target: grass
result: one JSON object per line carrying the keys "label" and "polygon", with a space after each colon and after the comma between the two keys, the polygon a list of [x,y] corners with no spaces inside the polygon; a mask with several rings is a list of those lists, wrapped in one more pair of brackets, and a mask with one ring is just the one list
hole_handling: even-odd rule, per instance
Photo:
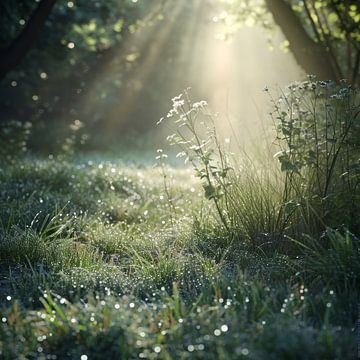
{"label": "grass", "polygon": [[[230,242],[210,201],[203,198],[203,191],[188,168],[166,168],[167,195],[164,189],[164,173],[160,168],[125,166],[120,163],[62,162],[29,158],[4,166],[0,174],[1,190],[0,295],[1,299],[0,352],[4,359],[102,359],[154,358],[165,359],[208,358],[219,359],[239,358],[260,359],[342,359],[354,357],[356,340],[355,328],[359,279],[359,240],[350,234],[332,231],[328,240],[293,243],[298,255],[277,251],[265,251],[262,247],[251,245],[242,235]],[[262,207],[268,203],[260,204],[244,220],[244,224],[267,224]],[[241,197],[242,210],[261,195],[253,188],[262,182],[252,184],[252,188]],[[261,230],[248,227],[240,233],[250,237]]]}
{"label": "grass", "polygon": [[33,157],[5,157],[0,173],[0,358],[9,359],[267,359],[350,359],[357,357],[358,323],[358,301],[360,293],[360,240],[358,235],[359,183],[359,153],[357,117],[360,113],[357,94],[349,87],[340,90],[332,83],[311,81],[290,86],[290,94],[283,94],[280,102],[273,101],[278,123],[278,162],[271,157],[255,161],[246,156],[234,158],[218,137],[213,118],[206,102],[191,103],[188,93],[174,98],[172,108],[164,121],[174,132],[168,140],[181,148],[180,157],[184,156],[192,167],[167,165],[167,155],[161,150],[157,150],[157,166],[112,162],[100,156],[73,158],[73,148],[68,154],[46,160]]}

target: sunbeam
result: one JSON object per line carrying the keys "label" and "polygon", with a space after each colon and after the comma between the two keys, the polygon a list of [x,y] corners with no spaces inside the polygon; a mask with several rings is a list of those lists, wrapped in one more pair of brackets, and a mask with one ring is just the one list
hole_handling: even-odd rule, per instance
{"label": "sunbeam", "polygon": [[[132,40],[134,46],[140,54],[141,60],[129,75],[130,81],[126,90],[118,99],[118,100],[108,111],[106,124],[111,129],[115,123],[128,124],[133,109],[138,107],[142,102],[141,96],[143,88],[149,86],[148,79],[156,69],[156,65],[161,58],[163,54],[164,49],[169,41],[169,37],[173,31],[176,21],[184,10],[184,3],[179,0],[168,15],[168,19],[153,27],[150,33],[148,28],[144,29],[134,36]],[[156,41],[154,42],[149,39],[156,35]]]}
{"label": "sunbeam", "polygon": [[164,360],[301,359],[360,359],[359,307],[360,291],[360,90],[360,8],[357,0],[0,0],[0,360],[30,359],[109,360],[134,359]]}

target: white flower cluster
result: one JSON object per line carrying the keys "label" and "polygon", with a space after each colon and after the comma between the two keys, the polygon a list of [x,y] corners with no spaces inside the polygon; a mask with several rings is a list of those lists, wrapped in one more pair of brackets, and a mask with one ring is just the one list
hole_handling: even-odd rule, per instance
{"label": "white flower cluster", "polygon": [[207,106],[208,104],[207,102],[203,100],[204,101],[200,101],[193,104],[193,108],[197,110],[197,109],[201,109]]}

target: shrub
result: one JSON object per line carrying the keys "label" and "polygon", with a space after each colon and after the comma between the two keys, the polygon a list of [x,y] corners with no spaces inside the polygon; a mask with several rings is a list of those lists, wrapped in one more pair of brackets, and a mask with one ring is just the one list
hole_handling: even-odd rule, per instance
{"label": "shrub", "polygon": [[277,132],[277,143],[281,150],[276,155],[280,162],[281,169],[285,174],[285,183],[283,195],[283,210],[284,215],[302,224],[301,231],[317,234],[327,226],[334,227],[344,225],[355,231],[359,230],[359,220],[357,215],[360,209],[360,124],[359,120],[360,108],[358,92],[350,86],[343,84],[339,86],[329,81],[315,81],[311,76],[309,81],[290,85],[287,92],[282,94],[277,101],[273,100],[274,110],[272,114],[275,119]]}

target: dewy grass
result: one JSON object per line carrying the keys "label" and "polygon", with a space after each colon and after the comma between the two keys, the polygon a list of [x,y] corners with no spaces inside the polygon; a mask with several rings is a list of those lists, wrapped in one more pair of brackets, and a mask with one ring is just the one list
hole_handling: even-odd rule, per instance
{"label": "dewy grass", "polygon": [[[289,175],[277,167],[276,159],[265,166],[261,161],[252,162],[247,156],[234,159],[216,133],[207,105],[202,102],[193,104],[186,98],[176,98],[171,116],[182,133],[169,138],[182,147],[182,151],[195,168],[166,166],[164,152],[156,153],[160,167],[128,166],[124,164],[80,159],[44,160],[25,158],[4,165],[0,171],[0,359],[128,359],[137,358],[160,359],[353,359],[356,355],[356,330],[360,256],[358,234],[343,227],[335,229],[327,226],[319,236],[315,235],[303,202],[298,206],[297,198],[283,196]],[[309,209],[316,208],[309,198]],[[337,181],[331,182],[332,192]],[[290,178],[296,182],[297,173]],[[302,176],[313,172],[303,171]]]}
{"label": "dewy grass", "polygon": [[[103,184],[113,168],[120,179],[132,179],[132,188],[142,188],[143,200],[135,197],[131,191],[116,200],[136,204],[133,217],[110,222],[104,212],[108,205],[103,205],[104,200],[113,193],[111,186],[117,178],[113,174],[107,188],[97,193],[98,207],[86,212],[84,201],[67,205],[73,211],[57,206],[51,217],[44,216],[41,225],[32,219],[32,207],[27,206],[29,223],[16,227],[14,222],[22,215],[12,208],[13,215],[7,218],[7,225],[2,227],[1,254],[1,306],[0,348],[4,359],[15,359],[20,353],[25,358],[37,358],[48,355],[72,359],[86,355],[90,358],[127,358],[131,357],[178,358],[184,356],[196,358],[230,358],[245,357],[262,359],[265,355],[275,358],[286,358],[306,347],[305,356],[321,358],[332,357],[351,358],[355,335],[351,330],[355,315],[354,311],[345,317],[340,315],[347,307],[341,300],[341,289],[326,281],[320,286],[302,270],[316,269],[313,258],[308,255],[298,260],[281,255],[265,255],[264,251],[246,247],[246,242],[238,248],[233,241],[230,252],[228,241],[219,241],[223,234],[207,202],[203,203],[197,183],[179,170],[179,178],[172,181],[173,203],[177,208],[172,224],[168,215],[169,205],[163,190],[163,176],[160,170],[142,169],[142,176],[136,175],[137,170],[114,166],[103,166],[103,172],[96,170]],[[41,204],[47,212],[50,205],[38,200],[50,198],[45,194],[52,194],[60,205],[73,192],[86,191],[88,184],[81,181],[74,182],[74,189],[58,194],[49,191],[47,186],[54,174],[49,170],[49,178],[36,186],[37,196],[28,197],[28,201]],[[259,218],[263,204],[254,204],[243,221],[248,227],[242,232],[251,239],[252,234],[268,226],[266,220],[256,228],[251,225],[251,218]],[[255,196],[249,184],[249,193],[239,195],[239,202],[245,207]],[[79,164],[63,166],[69,176],[79,173]],[[88,179],[94,166],[81,167],[81,179]],[[240,175],[233,196],[246,184],[246,176]],[[13,179],[11,171],[1,179],[5,190]],[[356,292],[354,284],[349,281],[348,292]],[[355,260],[357,255],[355,247],[348,249]],[[28,192],[18,191],[17,196],[21,200]],[[25,161],[23,167],[31,172],[31,165]],[[192,214],[200,221],[201,225],[193,223]],[[168,176],[177,176],[177,170],[172,169]],[[7,199],[7,194],[3,191],[2,200]],[[42,165],[51,169],[51,162]],[[19,189],[21,177],[17,177]],[[326,262],[320,268],[326,269]]]}

